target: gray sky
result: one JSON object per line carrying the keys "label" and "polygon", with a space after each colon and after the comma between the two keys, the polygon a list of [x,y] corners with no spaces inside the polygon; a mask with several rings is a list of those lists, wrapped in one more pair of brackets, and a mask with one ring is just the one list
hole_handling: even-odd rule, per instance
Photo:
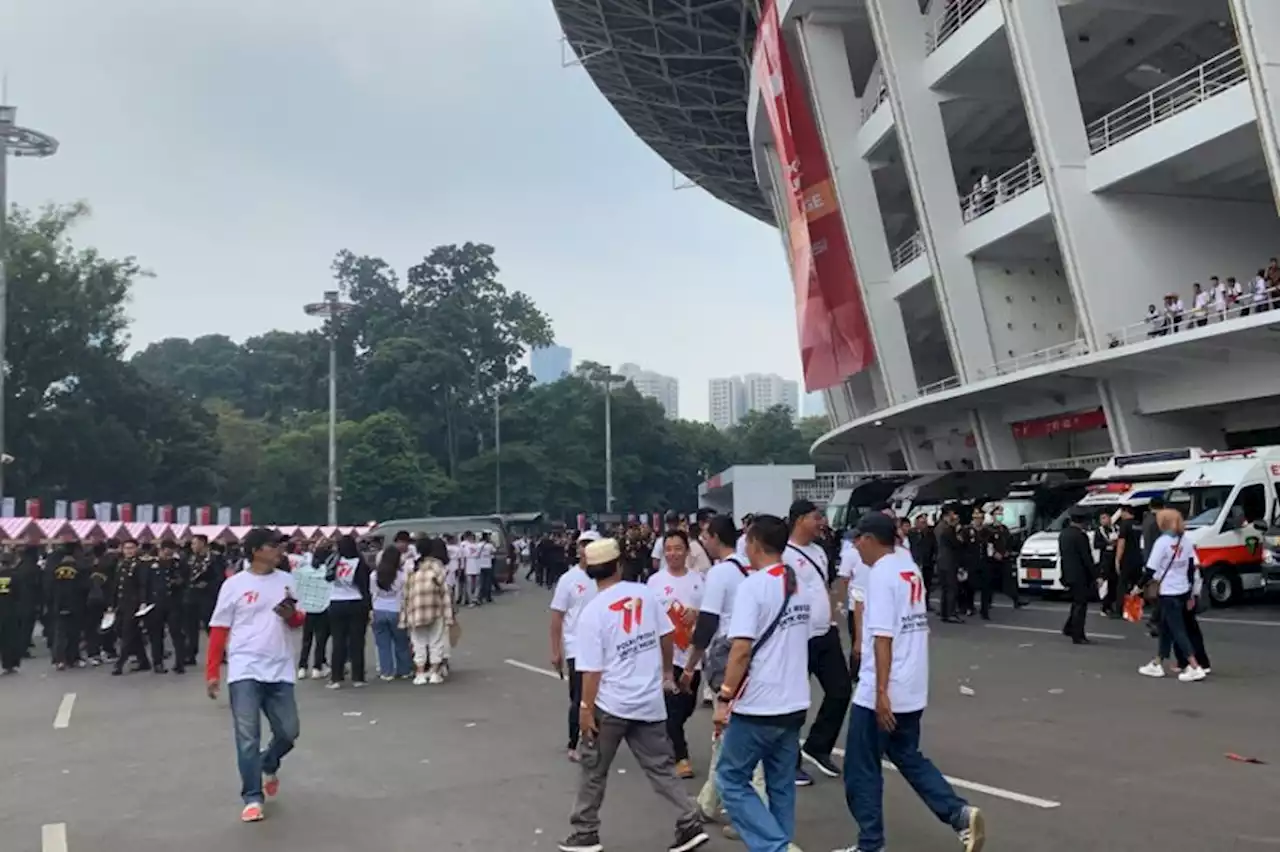
{"label": "gray sky", "polygon": [[579,359],[639,364],[680,378],[682,415],[707,419],[707,378],[753,371],[800,377],[792,292],[779,234],[696,189],[673,191],[671,169],[630,131],[580,67],[561,67],[558,21],[546,0],[0,0],[0,59],[20,121],[58,136],[63,148],[53,160],[10,163],[10,200],[25,205],[85,199],[96,214],[78,238],[112,254],[134,254],[157,275],[137,286],[131,311],[135,346],[164,337],[224,333],[238,339],[272,328],[305,328],[301,306],[327,288],[330,258],[341,248],[383,256],[401,272],[436,244],[469,240],[494,244],[506,286],[526,291],[553,320],[558,338]]}

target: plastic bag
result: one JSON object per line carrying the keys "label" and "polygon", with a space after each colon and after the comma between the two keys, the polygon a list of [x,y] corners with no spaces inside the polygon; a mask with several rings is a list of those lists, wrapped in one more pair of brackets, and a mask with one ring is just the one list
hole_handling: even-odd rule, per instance
{"label": "plastic bag", "polygon": [[1141,595],[1133,594],[1124,595],[1123,606],[1123,616],[1125,620],[1134,623],[1138,623],[1142,621],[1143,611],[1143,599]]}

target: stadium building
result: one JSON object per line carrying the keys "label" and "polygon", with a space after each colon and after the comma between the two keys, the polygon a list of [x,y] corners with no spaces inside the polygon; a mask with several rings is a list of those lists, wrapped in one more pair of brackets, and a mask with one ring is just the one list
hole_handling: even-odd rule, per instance
{"label": "stadium building", "polygon": [[[835,427],[815,445],[815,453],[845,457],[851,469],[1050,466],[1154,448],[1280,443],[1280,313],[1260,310],[1278,290],[1280,269],[1267,273],[1254,303],[1255,278],[1279,252],[1280,0],[553,0],[573,54],[628,124],[683,177],[746,214],[778,226],[801,307],[797,320],[807,390],[823,389]],[[1214,277],[1240,285],[1241,298],[1195,300],[1194,283],[1210,291]]]}

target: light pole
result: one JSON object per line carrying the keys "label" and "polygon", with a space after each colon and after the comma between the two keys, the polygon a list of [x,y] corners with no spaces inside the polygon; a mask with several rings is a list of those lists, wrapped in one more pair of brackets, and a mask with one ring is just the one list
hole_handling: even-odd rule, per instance
{"label": "light pole", "polygon": [[501,483],[501,442],[500,419],[500,389],[494,388],[494,423],[495,445],[495,515],[500,515],[502,502]]}
{"label": "light pole", "polygon": [[593,380],[604,383],[605,397],[605,514],[611,514],[614,499],[613,490],[612,426],[611,407],[611,389],[615,382],[625,381],[625,377],[614,373],[611,367],[602,366],[600,370],[592,376]]}
{"label": "light pole", "polygon": [[325,317],[329,341],[329,375],[328,384],[329,406],[327,516],[327,524],[332,527],[337,525],[337,503],[338,499],[336,430],[337,416],[337,322],[339,317],[353,308],[353,304],[342,302],[338,291],[326,291],[322,302],[308,304],[303,308],[307,315]]}
{"label": "light pole", "polygon": [[[16,125],[16,107],[0,105],[0,455],[5,452],[5,392],[4,381],[5,333],[7,322],[7,159],[10,154],[16,157],[47,157],[57,153],[59,143],[53,137],[38,131]],[[0,464],[0,498],[4,493],[4,466]]]}

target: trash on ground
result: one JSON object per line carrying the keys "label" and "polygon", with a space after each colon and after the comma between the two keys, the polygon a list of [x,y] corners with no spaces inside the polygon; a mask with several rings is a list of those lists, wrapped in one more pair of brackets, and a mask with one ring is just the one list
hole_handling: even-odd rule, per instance
{"label": "trash on ground", "polygon": [[1266,765],[1266,762],[1256,757],[1243,756],[1235,753],[1228,753],[1224,756],[1229,760],[1244,763],[1259,765]]}
{"label": "trash on ground", "polygon": [[1049,694],[1054,695],[1058,695],[1062,694],[1066,691],[1061,688],[1055,688],[1048,690]]}
{"label": "trash on ground", "polygon": [[976,695],[975,690],[968,686],[962,685],[959,688],[960,694],[967,696],[972,696]]}
{"label": "trash on ground", "polygon": [[343,717],[358,717],[362,716],[362,711],[348,711],[343,713]]}

